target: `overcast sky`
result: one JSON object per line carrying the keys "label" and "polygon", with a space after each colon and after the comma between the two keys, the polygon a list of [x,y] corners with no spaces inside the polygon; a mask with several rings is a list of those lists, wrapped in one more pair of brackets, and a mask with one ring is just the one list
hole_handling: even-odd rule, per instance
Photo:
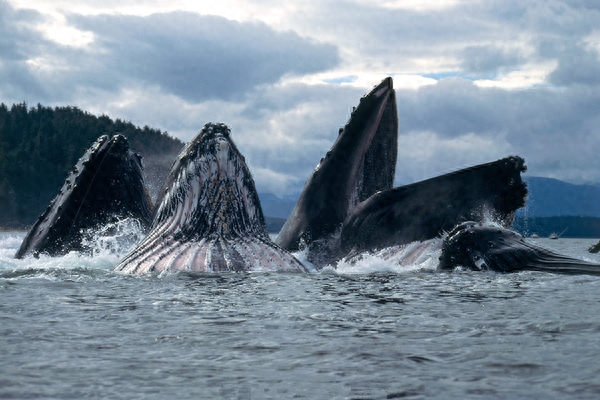
{"label": "overcast sky", "polygon": [[207,121],[228,123],[236,143],[246,157],[260,191],[285,195],[300,191],[306,179],[332,143],[361,96],[387,76],[393,76],[397,94],[400,130],[396,184],[410,183],[450,171],[512,155],[524,156],[529,169],[526,175],[552,177],[575,183],[600,183],[600,2],[589,0],[368,0],[283,2],[267,0],[174,1],[84,0],[70,1],[0,0],[0,102],[76,106],[87,111],[158,128],[187,142]]}

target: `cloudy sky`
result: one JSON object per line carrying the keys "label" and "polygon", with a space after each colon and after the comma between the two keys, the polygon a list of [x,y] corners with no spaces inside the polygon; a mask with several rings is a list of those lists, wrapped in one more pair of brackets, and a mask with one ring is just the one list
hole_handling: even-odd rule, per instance
{"label": "cloudy sky", "polygon": [[396,184],[410,183],[450,171],[514,154],[524,157],[529,168],[527,175],[552,177],[575,183],[600,183],[600,2],[589,0],[305,0],[297,3],[266,0],[175,1],[85,0],[72,1],[0,0],[0,102],[75,106],[98,115],[103,114],[164,130],[187,142],[209,121],[225,123],[231,127],[235,141],[246,157],[260,191],[285,195],[300,191],[306,178],[332,143],[360,97],[387,76],[393,76],[398,100],[400,131]]}

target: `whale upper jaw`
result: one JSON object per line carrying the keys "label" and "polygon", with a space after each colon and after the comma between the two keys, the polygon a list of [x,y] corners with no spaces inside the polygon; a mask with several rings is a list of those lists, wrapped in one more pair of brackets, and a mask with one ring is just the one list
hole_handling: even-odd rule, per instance
{"label": "whale upper jaw", "polygon": [[207,237],[212,235],[238,237],[249,235],[268,236],[260,203],[251,174],[243,157],[231,139],[229,128],[223,124],[206,124],[203,130],[182,151],[174,163],[159,200],[151,230],[159,230],[168,235],[174,235],[184,240],[200,237]]}
{"label": "whale upper jaw", "polygon": [[[341,129],[335,142],[309,178],[293,211],[275,240],[284,248],[294,251],[299,250],[302,242],[329,247],[329,237],[336,234],[351,209],[378,191],[390,189],[393,185],[397,154],[398,118],[395,93],[392,78],[388,77],[362,98],[345,126]],[[337,252],[330,247],[328,251]]]}
{"label": "whale upper jaw", "polygon": [[143,168],[140,155],[130,150],[128,141],[123,135],[115,135],[111,138],[104,134],[96,140],[78,161],[69,174],[58,194],[30,229],[15,256],[20,259],[29,254],[47,254],[53,256],[65,254],[71,251],[86,251],[82,230],[89,230],[121,218],[136,218],[142,226],[148,227],[151,219],[152,205],[145,188],[142,173]]}
{"label": "whale upper jaw", "polygon": [[173,164],[160,198],[149,235],[116,267],[117,271],[139,274],[169,270],[183,270],[205,272],[282,270],[306,271],[303,265],[289,253],[273,243],[269,238],[262,210],[253,179],[243,157],[231,139],[229,129],[226,125],[209,123],[202,130],[182,151]]}

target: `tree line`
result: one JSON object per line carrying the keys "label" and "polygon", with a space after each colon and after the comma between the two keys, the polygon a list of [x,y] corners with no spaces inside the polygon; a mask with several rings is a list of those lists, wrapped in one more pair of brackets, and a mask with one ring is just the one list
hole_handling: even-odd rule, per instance
{"label": "tree line", "polygon": [[26,228],[32,224],[56,195],[68,173],[89,146],[100,136],[106,134],[110,136],[119,133],[129,138],[131,149],[143,155],[146,166],[147,181],[162,179],[174,157],[182,149],[183,143],[165,132],[145,126],[141,128],[120,119],[113,120],[106,115],[96,116],[72,106],[50,108],[39,105],[29,108],[24,102],[7,107],[4,103],[0,104],[0,228]]}

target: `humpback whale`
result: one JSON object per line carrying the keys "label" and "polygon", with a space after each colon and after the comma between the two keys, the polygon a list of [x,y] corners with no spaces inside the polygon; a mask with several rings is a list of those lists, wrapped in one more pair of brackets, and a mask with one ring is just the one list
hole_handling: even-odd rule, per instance
{"label": "humpback whale", "polygon": [[177,270],[208,272],[285,270],[307,272],[306,268],[288,252],[271,241],[268,235],[262,210],[253,179],[243,157],[231,139],[229,128],[223,124],[207,123],[194,139],[185,146],[174,162],[159,199],[148,236],[127,256],[116,266],[115,271],[132,274]]}
{"label": "humpback whale", "polygon": [[29,254],[37,255],[41,253],[52,256],[63,255],[71,251],[84,251],[88,250],[84,244],[84,231],[126,218],[135,218],[145,227],[149,226],[152,212],[151,202],[144,186],[142,170],[141,156],[130,149],[128,140],[122,135],[116,135],[109,139],[106,134],[97,139],[78,161],[69,174],[58,194],[28,232],[15,256],[20,259]]}
{"label": "humpback whale", "polygon": [[281,246],[292,251],[298,251],[302,243],[309,246],[309,261],[325,264],[339,256],[339,242],[329,239],[336,235],[351,209],[378,191],[390,189],[393,185],[397,154],[398,118],[395,93],[392,78],[388,77],[361,99],[359,104],[354,110],[347,124],[341,129],[335,142],[309,178],[294,209],[275,240]]}
{"label": "humpback whale", "polygon": [[[524,206],[528,190],[519,175],[526,170],[523,159],[515,156],[461,170],[409,185],[393,188],[398,136],[396,100],[391,78],[386,78],[361,100],[330,150],[309,178],[295,208],[274,243],[269,238],[262,209],[251,174],[226,125],[209,123],[185,147],[174,161],[152,217],[151,204],[143,183],[141,157],[130,151],[128,141],[122,135],[100,137],[77,163],[57,196],[27,234],[15,257],[41,253],[60,255],[72,250],[86,250],[83,232],[121,218],[132,217],[151,229],[145,239],[116,266],[115,271],[133,274],[177,270],[208,272],[241,271],[309,271],[287,250],[296,251],[306,244],[308,260],[318,267],[344,260],[351,263],[368,253],[401,263],[413,263],[441,252],[438,270],[450,270],[460,266],[476,270],[509,271],[534,270],[564,273],[600,274],[600,265],[560,255],[534,245],[508,229],[518,208]],[[498,226],[483,226],[481,221],[495,220]]]}
{"label": "humpback whale", "polygon": [[362,98],[331,148],[308,179],[295,207],[275,241],[287,250],[296,251],[304,244],[307,248],[307,259],[318,267],[334,262],[353,252],[357,253],[439,237],[442,233],[467,220],[482,220],[489,215],[501,219],[506,227],[511,224],[515,210],[524,205],[527,190],[519,175],[526,169],[521,157],[509,157],[492,163],[484,164],[403,187],[392,188],[397,157],[398,119],[395,93],[392,78],[388,77]]}
{"label": "humpback whale", "polygon": [[592,263],[558,254],[530,243],[521,235],[513,231],[501,227],[485,226],[477,222],[469,221],[456,226],[443,241],[439,266],[438,270],[450,270],[459,266],[473,270],[482,271],[511,272],[526,270],[541,271],[568,274],[589,274],[600,275],[600,264]]}

